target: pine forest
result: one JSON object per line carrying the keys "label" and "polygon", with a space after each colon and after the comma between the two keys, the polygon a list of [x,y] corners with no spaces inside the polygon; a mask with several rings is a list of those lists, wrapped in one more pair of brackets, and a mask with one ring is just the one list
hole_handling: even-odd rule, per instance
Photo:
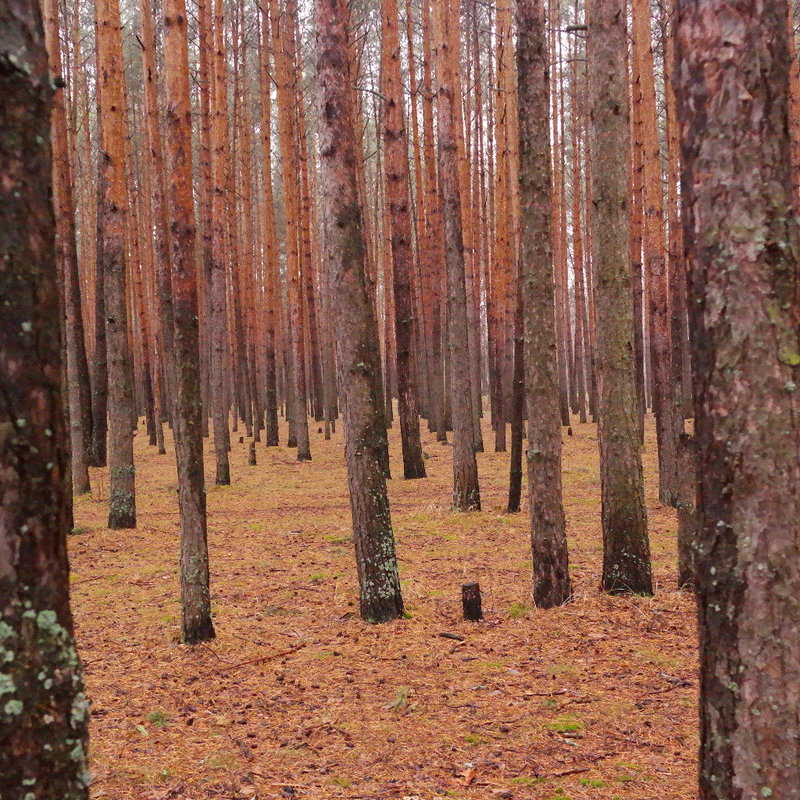
{"label": "pine forest", "polygon": [[796,0],[0,0],[0,800],[800,800],[800,2]]}

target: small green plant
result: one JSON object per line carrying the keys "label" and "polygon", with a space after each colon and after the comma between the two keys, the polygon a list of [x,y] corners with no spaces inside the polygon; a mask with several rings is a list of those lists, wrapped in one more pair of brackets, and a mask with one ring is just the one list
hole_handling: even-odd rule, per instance
{"label": "small green plant", "polygon": [[523,618],[528,614],[528,610],[525,604],[515,600],[508,609],[508,616],[512,619],[518,619]]}
{"label": "small green plant", "polygon": [[560,733],[574,733],[583,729],[583,723],[575,718],[573,717],[565,716],[547,724],[547,729],[553,732]]}
{"label": "small green plant", "polygon": [[556,793],[546,800],[573,800],[569,795],[565,794],[563,788],[557,788]]}
{"label": "small green plant", "polygon": [[297,610],[275,605],[269,605],[264,608],[263,614],[268,617],[277,616],[288,616],[295,615],[299,613]]}
{"label": "small green plant", "polygon": [[320,571],[322,572],[317,572],[310,575],[309,580],[312,582],[322,582],[328,577],[327,573]]}
{"label": "small green plant", "polygon": [[168,715],[164,712],[160,710],[151,711],[147,716],[147,720],[157,728],[162,728],[166,727],[169,721]]}
{"label": "small green plant", "polygon": [[469,744],[475,745],[484,744],[489,741],[487,738],[477,734],[469,734],[464,737],[465,742]]}
{"label": "small green plant", "polygon": [[343,788],[351,788],[351,783],[348,779],[341,777],[334,777],[329,780],[331,784],[339,786]]}
{"label": "small green plant", "polygon": [[531,786],[543,783],[547,779],[543,777],[539,777],[519,776],[511,780],[512,783],[525,786]]}
{"label": "small green plant", "polygon": [[554,709],[558,707],[558,703],[555,699],[551,698],[546,698],[541,702],[542,707],[546,709]]}
{"label": "small green plant", "polygon": [[544,670],[549,676],[564,675],[575,673],[575,667],[570,664],[554,664]]}
{"label": "small green plant", "polygon": [[581,785],[590,788],[604,788],[607,784],[603,781],[598,779],[588,778],[581,778],[580,781]]}
{"label": "small green plant", "polygon": [[411,691],[408,687],[400,687],[397,691],[395,700],[387,706],[387,710],[399,710],[407,707],[409,698]]}

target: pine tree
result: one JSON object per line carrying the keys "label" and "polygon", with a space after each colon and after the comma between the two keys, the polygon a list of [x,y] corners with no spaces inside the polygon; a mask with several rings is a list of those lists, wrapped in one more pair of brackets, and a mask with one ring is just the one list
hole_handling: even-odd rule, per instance
{"label": "pine tree", "polygon": [[408,152],[403,108],[397,0],[383,0],[382,15],[382,63],[383,135],[385,152],[386,202],[391,238],[391,255],[395,308],[396,362],[404,476],[408,479],[426,477],[420,437],[418,403],[413,347],[414,321],[412,286],[413,259],[408,166]]}
{"label": "pine tree", "polygon": [[166,119],[168,164],[172,218],[172,290],[173,294],[176,388],[175,413],[175,438],[181,530],[182,633],[184,642],[191,643],[214,638],[214,630],[211,618],[206,520],[206,502],[202,442],[199,355],[199,333],[196,270],[197,260],[194,203],[192,188],[192,144],[186,9],[183,0],[164,0]]}
{"label": "pine tree", "polygon": [[98,0],[95,5],[98,50],[101,183],[102,196],[98,216],[102,239],[98,271],[103,273],[104,316],[97,320],[105,320],[108,359],[108,413],[109,529],[132,528],[136,527],[135,471],[133,459],[133,428],[134,412],[132,355],[130,350],[127,296],[126,224],[128,209],[126,178],[126,144],[128,137],[127,102],[123,64],[120,15],[118,0]]}
{"label": "pine tree", "polygon": [[54,75],[50,74],[39,2],[34,0],[8,0],[0,14],[0,211],[0,296],[4,300],[0,321],[0,554],[0,638],[2,703],[0,707],[0,797],[9,798],[33,797],[37,800],[87,800],[90,777],[87,770],[88,704],[84,694],[69,605],[69,577],[66,542],[72,514],[68,461],[69,445],[61,394],[62,354],[55,222],[52,203],[52,156],[49,144]]}
{"label": "pine tree", "polygon": [[387,446],[380,382],[377,323],[367,289],[365,266],[365,246],[357,188],[355,139],[349,84],[350,75],[346,24],[349,10],[344,0],[315,0],[315,16],[322,199],[326,218],[326,257],[333,312],[337,321],[336,352],[339,390],[342,398],[346,458],[360,590],[361,618],[374,622],[384,622],[402,616],[403,608],[384,471],[384,456]]}
{"label": "pine tree", "polygon": [[602,585],[607,592],[653,593],[643,483],[632,351],[633,315],[629,258],[629,225],[627,208],[629,143],[625,60],[627,51],[624,0],[592,0],[589,6],[587,48],[591,113],[592,199],[593,205],[592,228],[593,259],[597,277],[595,286],[597,341],[598,421],[601,469],[604,554]]}
{"label": "pine tree", "polygon": [[789,114],[789,49],[786,0],[733,6],[724,0],[679,0],[675,79],[682,150],[683,226],[690,271],[690,300],[698,469],[698,542],[696,576],[700,639],[700,798],[800,798],[800,772],[797,688],[800,677],[800,564],[796,556],[800,540],[800,435],[797,428],[797,385],[800,380],[800,307],[797,290],[797,257],[800,241],[793,191]]}
{"label": "pine tree", "polygon": [[454,107],[456,103],[451,51],[458,40],[457,33],[451,30],[451,26],[457,26],[459,17],[453,15],[446,0],[439,0],[434,10],[435,28],[438,45],[436,49],[436,86],[438,138],[438,160],[444,221],[449,351],[453,429],[453,467],[454,473],[453,506],[460,511],[480,510],[480,494],[475,453],[467,330],[468,326],[461,202],[458,174],[455,117]]}
{"label": "pine tree", "polygon": [[521,278],[526,396],[529,425],[527,458],[534,574],[533,596],[537,606],[548,608],[564,604],[571,595],[561,477],[561,444],[555,308],[555,283],[551,233],[550,125],[547,113],[549,101],[549,83],[545,12],[541,0],[517,0],[519,98],[521,226]]}

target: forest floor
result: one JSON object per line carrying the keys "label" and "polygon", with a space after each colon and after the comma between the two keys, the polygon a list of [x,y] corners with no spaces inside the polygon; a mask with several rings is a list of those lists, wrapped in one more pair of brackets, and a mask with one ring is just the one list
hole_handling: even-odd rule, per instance
{"label": "forest floor", "polygon": [[[179,644],[178,522],[174,454],[159,456],[141,431],[136,438],[138,530],[110,531],[105,527],[108,484],[101,470],[92,470],[93,494],[75,501],[76,532],[70,539],[73,608],[91,705],[92,797],[113,800],[325,798],[511,798],[525,800],[690,800],[696,797],[697,658],[694,602],[676,589],[675,512],[658,504],[653,424],[649,419],[644,456],[656,595],[652,598],[609,597],[598,592],[602,555],[598,450],[594,425],[574,425],[574,436],[564,435],[564,485],[574,601],[559,610],[532,609],[528,512],[506,514],[508,455],[493,453],[493,436],[485,429],[487,452],[478,456],[483,512],[463,514],[451,512],[451,449],[423,430],[428,480],[389,482],[407,619],[380,626],[360,622],[348,500],[340,431],[327,443],[312,425],[312,463],[297,464],[292,449],[257,446],[258,467],[247,466],[247,445],[233,435],[232,486],[213,487],[211,445],[206,442],[212,598],[217,639],[192,648]],[[460,584],[478,579],[483,590],[485,622],[461,621]],[[393,475],[401,475],[398,424],[390,431]]]}

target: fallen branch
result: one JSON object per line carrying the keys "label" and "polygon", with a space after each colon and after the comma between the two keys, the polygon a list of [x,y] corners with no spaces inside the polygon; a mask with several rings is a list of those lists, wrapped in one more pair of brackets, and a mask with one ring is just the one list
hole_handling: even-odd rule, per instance
{"label": "fallen branch", "polygon": [[225,667],[217,671],[221,672],[230,669],[234,669],[249,665],[267,662],[293,653],[307,646],[310,643],[304,643],[287,650],[261,657],[240,662],[232,664],[226,664]]}

